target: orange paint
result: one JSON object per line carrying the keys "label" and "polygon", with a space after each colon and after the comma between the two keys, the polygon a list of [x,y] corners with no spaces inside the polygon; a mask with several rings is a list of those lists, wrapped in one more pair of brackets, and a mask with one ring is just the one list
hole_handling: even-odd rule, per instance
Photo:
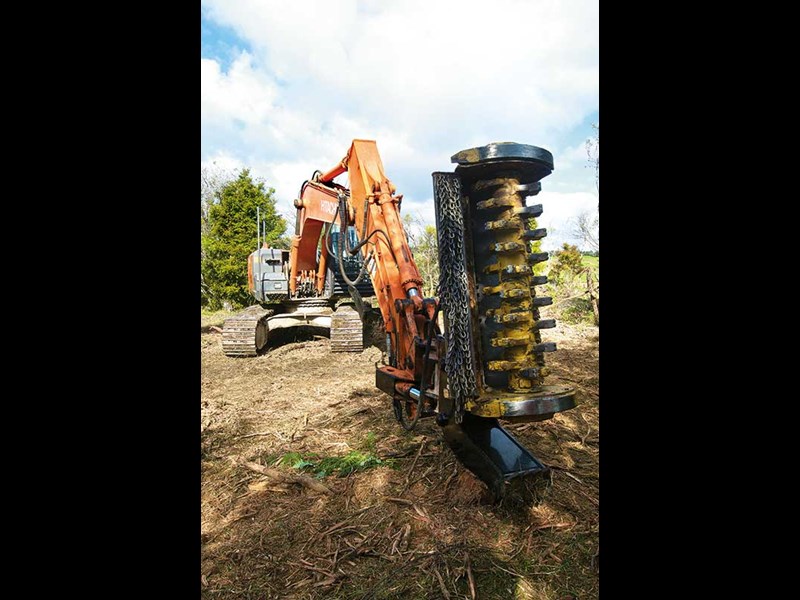
{"label": "orange paint", "polygon": [[[407,242],[398,209],[399,199],[395,194],[396,189],[386,175],[374,140],[354,140],[346,158],[350,191],[349,203],[353,210],[356,230],[360,235],[364,228],[365,213],[363,205],[367,204],[366,223],[367,235],[377,230],[384,232],[372,235],[369,242],[374,243],[377,267],[372,275],[373,283],[387,331],[397,331],[397,346],[395,350],[399,367],[405,367],[407,357],[413,360],[413,338],[423,332],[418,332],[412,315],[405,309],[398,313],[395,304],[395,300],[406,300],[408,289],[417,288],[420,297],[413,302],[417,308],[423,295],[422,280]],[[362,254],[365,258],[371,245],[367,243],[362,249]]]}

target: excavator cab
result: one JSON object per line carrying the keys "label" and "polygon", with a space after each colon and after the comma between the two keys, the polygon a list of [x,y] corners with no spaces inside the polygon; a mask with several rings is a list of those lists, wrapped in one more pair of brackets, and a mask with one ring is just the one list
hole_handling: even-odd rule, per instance
{"label": "excavator cab", "polygon": [[[348,297],[350,293],[348,286],[339,269],[339,263],[341,262],[346,276],[352,281],[356,280],[361,270],[364,260],[360,252],[353,255],[345,252],[343,258],[338,255],[339,242],[345,243],[340,238],[341,234],[339,224],[334,222],[329,233],[330,247],[333,251],[328,260],[327,271],[325,286],[326,294],[338,297]],[[362,299],[374,296],[374,291],[369,273],[365,273],[361,280],[354,286]],[[354,226],[348,226],[347,231],[350,247],[354,247],[358,241]]]}

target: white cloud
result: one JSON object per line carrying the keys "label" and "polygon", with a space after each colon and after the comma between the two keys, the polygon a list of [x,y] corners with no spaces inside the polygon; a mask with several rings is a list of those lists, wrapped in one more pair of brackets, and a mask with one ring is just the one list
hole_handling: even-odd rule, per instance
{"label": "white cloud", "polygon": [[454,169],[449,157],[459,150],[496,141],[515,141],[543,146],[555,153],[556,171],[542,183],[545,189],[536,200],[544,203],[543,223],[552,218],[553,226],[562,231],[569,216],[589,203],[594,189],[593,173],[584,167],[583,145],[563,136],[598,108],[598,0],[585,0],[407,1],[390,3],[374,0],[279,2],[275,0],[203,0],[207,18],[232,29],[248,45],[226,70],[211,56],[201,60],[202,161],[222,158],[251,169],[275,188],[282,213],[287,211],[301,184],[316,169],[327,170],[343,157],[353,138],[376,139],[388,175],[405,195],[403,211],[417,211],[433,223],[431,171]]}
{"label": "white cloud", "polygon": [[201,161],[201,168],[213,168],[215,167],[223,172],[232,173],[246,166],[239,159],[224,152],[221,151],[206,159]]}
{"label": "white cloud", "polygon": [[573,237],[572,232],[575,226],[574,218],[584,212],[592,214],[597,210],[598,202],[598,197],[592,193],[581,192],[565,193],[546,191],[543,185],[543,190],[538,195],[528,199],[528,204],[542,204],[543,213],[537,220],[538,227],[548,228],[548,236],[542,241],[542,249],[547,250],[552,250],[561,246],[565,242],[576,244],[577,240]]}

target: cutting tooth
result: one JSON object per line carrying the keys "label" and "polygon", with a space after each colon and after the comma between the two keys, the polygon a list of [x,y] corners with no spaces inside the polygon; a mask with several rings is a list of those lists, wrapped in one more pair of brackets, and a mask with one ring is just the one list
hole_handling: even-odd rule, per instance
{"label": "cutting tooth", "polygon": [[540,377],[544,377],[549,374],[550,370],[546,367],[538,366],[533,367],[525,367],[520,370],[520,375],[526,378],[533,379]]}
{"label": "cutting tooth", "polygon": [[520,301],[515,301],[514,305],[509,307],[489,308],[484,313],[487,318],[489,318],[512,313],[523,312],[530,312],[533,316],[534,320],[538,318],[538,309],[533,307],[532,299],[525,299]]}
{"label": "cutting tooth", "polygon": [[533,241],[543,239],[547,234],[546,228],[539,228],[541,229],[527,230],[522,233],[522,238],[529,241]]}
{"label": "cutting tooth", "polygon": [[504,371],[514,369],[520,369],[525,367],[527,363],[516,361],[498,360],[496,361],[488,361],[488,366],[489,370],[498,371]]}
{"label": "cutting tooth", "polygon": [[552,305],[553,301],[552,302],[552,297],[543,296],[541,297],[537,297],[533,298],[533,305],[537,307],[544,306]]}
{"label": "cutting tooth", "polygon": [[539,253],[532,253],[527,255],[526,258],[527,262],[533,264],[547,261],[549,256],[547,252],[541,252]]}
{"label": "cutting tooth", "polygon": [[541,343],[536,345],[532,348],[532,352],[537,353],[550,352],[554,352],[557,350],[556,343],[552,342]]}
{"label": "cutting tooth", "polygon": [[476,202],[476,209],[481,210],[505,207],[512,207],[518,205],[519,200],[515,193],[491,198],[483,201]]}
{"label": "cutting tooth", "polygon": [[533,276],[530,281],[530,285],[532,286],[537,285],[541,285],[545,284],[549,281],[548,280],[547,276]]}
{"label": "cutting tooth", "polygon": [[532,267],[525,265],[504,265],[500,263],[494,263],[484,268],[484,272],[487,273],[501,272],[508,275],[526,275],[532,273]]}
{"label": "cutting tooth", "polygon": [[[492,338],[491,342],[492,346],[499,347],[525,346],[531,344],[531,336],[525,336],[523,337],[498,337]],[[541,344],[538,346],[543,346],[547,344]],[[541,352],[545,350],[540,350]]]}
{"label": "cutting tooth", "polygon": [[507,265],[503,270],[504,273],[511,275],[523,275],[532,273],[532,267],[525,265]]}
{"label": "cutting tooth", "polygon": [[486,222],[483,229],[487,231],[513,229],[518,229],[522,227],[522,221],[517,217],[513,217],[509,218]]}
{"label": "cutting tooth", "polygon": [[512,212],[517,215],[522,215],[527,218],[536,218],[540,216],[543,211],[543,207],[540,203],[536,205],[519,207],[515,207]]}
{"label": "cutting tooth", "polygon": [[541,182],[536,182],[525,184],[514,183],[510,182],[508,178],[495,178],[491,179],[477,181],[473,186],[476,191],[482,191],[489,190],[493,188],[504,187],[507,194],[517,194],[523,197],[535,195],[541,191]]}
{"label": "cutting tooth", "polygon": [[508,288],[500,292],[500,297],[503,298],[511,298],[509,299],[524,297],[528,292],[528,290],[524,288]]}
{"label": "cutting tooth", "polygon": [[518,242],[513,241],[509,242],[505,242],[493,244],[489,247],[490,251],[499,252],[510,252],[522,250],[526,250],[525,245],[526,244]]}
{"label": "cutting tooth", "polygon": [[512,189],[516,186],[509,182],[508,178],[495,178],[489,179],[480,180],[474,183],[473,189],[477,191],[483,191],[498,187],[504,186],[508,189]]}
{"label": "cutting tooth", "polygon": [[531,320],[532,316],[530,312],[516,312],[500,315],[494,316],[494,321],[499,324],[506,323],[515,323],[529,321]]}
{"label": "cutting tooth", "polygon": [[556,327],[556,323],[554,319],[543,319],[536,322],[533,327],[534,330],[547,329]]}
{"label": "cutting tooth", "polygon": [[505,298],[516,298],[528,294],[529,290],[527,288],[510,285],[507,283],[506,283],[495,286],[484,286],[481,291],[485,294],[500,294],[500,297]]}
{"label": "cutting tooth", "polygon": [[531,183],[527,184],[518,184],[516,187],[516,191],[520,196],[525,197],[536,195],[541,191],[541,181]]}
{"label": "cutting tooth", "polygon": [[521,376],[531,379],[539,377],[543,377],[549,374],[549,368],[520,361],[497,360],[499,361],[488,361],[488,369],[492,371],[500,371],[519,370]]}

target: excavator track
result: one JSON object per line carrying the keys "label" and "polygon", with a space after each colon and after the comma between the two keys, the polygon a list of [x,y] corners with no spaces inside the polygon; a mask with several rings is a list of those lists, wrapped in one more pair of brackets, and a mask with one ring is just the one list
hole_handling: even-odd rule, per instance
{"label": "excavator track", "polygon": [[222,346],[224,354],[231,357],[250,357],[257,356],[258,352],[266,345],[268,337],[268,328],[267,319],[275,312],[270,309],[264,309],[259,306],[252,306],[224,321],[222,336]]}
{"label": "excavator track", "polygon": [[340,304],[332,316],[330,333],[331,349],[332,352],[360,352],[364,349],[363,337],[364,326],[360,316],[352,304]]}

